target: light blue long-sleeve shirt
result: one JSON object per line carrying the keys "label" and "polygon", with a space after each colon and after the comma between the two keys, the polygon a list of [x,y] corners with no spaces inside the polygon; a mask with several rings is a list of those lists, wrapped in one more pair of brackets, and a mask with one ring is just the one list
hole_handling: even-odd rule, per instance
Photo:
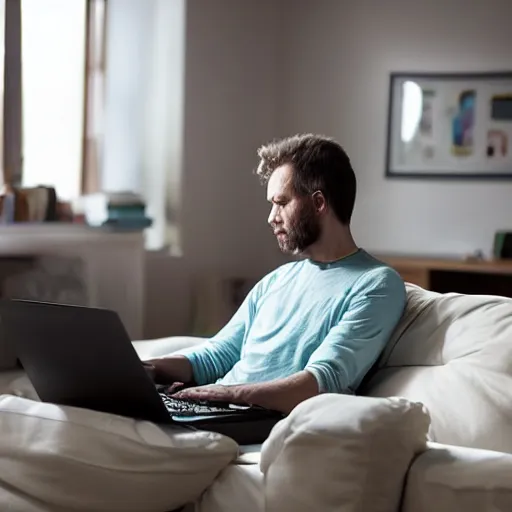
{"label": "light blue long-sleeve shirt", "polygon": [[226,385],[263,382],[286,377],[302,370],[310,371],[317,380],[320,392],[353,393],[380,354],[401,316],[406,302],[405,285],[397,272],[375,259],[362,249],[353,254],[334,263],[317,263],[310,260],[304,260],[283,265],[263,278],[251,291],[228,324],[214,337],[197,347],[181,351],[191,362],[195,380],[199,385],[216,382]]}

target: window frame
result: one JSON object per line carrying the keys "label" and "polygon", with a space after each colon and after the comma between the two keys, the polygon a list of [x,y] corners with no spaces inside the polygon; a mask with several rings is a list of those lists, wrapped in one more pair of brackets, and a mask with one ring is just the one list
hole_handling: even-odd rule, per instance
{"label": "window frame", "polygon": [[[22,34],[21,0],[2,0],[4,4],[4,60],[2,128],[1,141],[1,158],[4,187],[21,187],[23,180],[23,117]],[[88,153],[87,148],[89,144],[101,144],[101,142],[89,136],[92,123],[98,122],[90,114],[95,98],[90,86],[91,74],[95,72],[106,74],[106,34],[108,6],[108,0],[85,0],[86,4],[84,98],[83,104],[84,114],[81,147],[82,156],[80,174],[81,194],[96,192],[100,189],[99,159],[94,160]],[[101,43],[100,56],[97,65],[91,66],[97,50],[94,41],[98,32]],[[97,24],[94,9],[103,8],[104,14],[101,24]]]}

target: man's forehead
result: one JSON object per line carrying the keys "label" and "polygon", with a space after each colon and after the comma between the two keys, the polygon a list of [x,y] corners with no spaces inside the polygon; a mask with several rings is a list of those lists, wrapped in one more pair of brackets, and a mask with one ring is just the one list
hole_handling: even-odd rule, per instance
{"label": "man's forehead", "polygon": [[285,164],[275,169],[270,178],[267,185],[267,198],[270,202],[279,196],[291,194],[292,180],[292,168],[290,164]]}

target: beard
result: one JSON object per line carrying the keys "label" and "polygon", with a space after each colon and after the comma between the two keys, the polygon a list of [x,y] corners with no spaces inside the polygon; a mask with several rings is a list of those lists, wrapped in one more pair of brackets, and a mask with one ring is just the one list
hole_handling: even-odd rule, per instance
{"label": "beard", "polygon": [[296,213],[295,219],[286,230],[284,234],[278,237],[278,245],[283,253],[299,254],[305,251],[311,245],[318,241],[321,233],[321,227],[315,213],[313,205],[306,203]]}

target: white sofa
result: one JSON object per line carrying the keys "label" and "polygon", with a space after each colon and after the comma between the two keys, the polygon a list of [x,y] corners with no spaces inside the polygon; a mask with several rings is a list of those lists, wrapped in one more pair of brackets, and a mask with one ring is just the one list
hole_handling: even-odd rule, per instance
{"label": "white sofa", "polygon": [[[262,447],[234,447],[227,438],[202,438],[193,453],[194,458],[206,449],[210,450],[210,466],[201,472],[201,485],[188,493],[186,509],[198,512],[240,511],[247,512],[373,511],[435,512],[512,511],[512,298],[433,293],[408,284],[408,304],[404,316],[378,363],[361,389],[361,396],[323,395],[304,402],[276,426]],[[73,487],[72,493],[82,494],[81,503],[55,499],[52,506],[44,502],[42,489],[51,485],[57,494],[66,495],[65,484],[46,481],[43,472],[18,469],[19,484],[15,485],[1,476],[15,458],[3,427],[13,410],[3,406],[0,397],[0,509],[29,512],[71,510],[164,512],[183,504],[177,499],[151,501],[154,490],[148,495],[147,508],[131,508],[114,497],[83,505],[96,487]],[[24,414],[39,417],[34,409],[37,398],[23,374],[7,371],[0,375],[0,392],[18,395]],[[160,356],[203,340],[196,338],[171,338],[133,343],[142,359]],[[57,447],[49,461],[54,477],[59,471],[59,431],[52,431]],[[171,497],[179,494],[181,482],[178,477],[167,479]],[[132,448],[123,437],[122,444],[114,440],[116,455]],[[113,485],[123,481],[123,465],[111,475]],[[91,461],[73,451],[71,458],[85,460],[90,475]],[[25,439],[33,440],[37,425],[29,436],[15,438],[22,446]],[[39,442],[35,451],[39,456],[47,448]],[[75,427],[73,441],[81,443]],[[151,475],[145,474],[147,485],[151,486]],[[9,431],[13,437],[16,423],[12,423]],[[25,458],[28,450],[14,453]],[[103,491],[107,497],[109,485],[107,480]],[[77,469],[73,482],[81,476]]]}

